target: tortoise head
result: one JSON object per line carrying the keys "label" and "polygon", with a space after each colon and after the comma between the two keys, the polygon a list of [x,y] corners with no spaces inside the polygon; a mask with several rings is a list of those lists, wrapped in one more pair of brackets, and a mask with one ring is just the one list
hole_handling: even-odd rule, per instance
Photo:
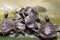
{"label": "tortoise head", "polygon": [[49,18],[46,14],[45,19],[45,21],[48,22],[50,22]]}
{"label": "tortoise head", "polygon": [[8,11],[5,11],[4,16],[4,18],[8,18]]}
{"label": "tortoise head", "polygon": [[26,11],[29,10],[27,11],[32,11],[32,7],[26,7]]}

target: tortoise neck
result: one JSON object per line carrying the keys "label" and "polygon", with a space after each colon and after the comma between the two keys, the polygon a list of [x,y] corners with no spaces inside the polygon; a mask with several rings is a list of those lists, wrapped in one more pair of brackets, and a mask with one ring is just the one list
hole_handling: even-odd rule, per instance
{"label": "tortoise neck", "polygon": [[48,19],[46,19],[46,22],[50,22],[50,20]]}

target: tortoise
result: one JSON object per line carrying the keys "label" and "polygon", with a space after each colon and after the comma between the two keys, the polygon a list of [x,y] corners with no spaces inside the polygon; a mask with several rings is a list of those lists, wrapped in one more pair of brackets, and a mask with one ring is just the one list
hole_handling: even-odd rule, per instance
{"label": "tortoise", "polygon": [[33,9],[38,12],[45,13],[47,12],[47,9],[43,7],[39,6],[34,6]]}
{"label": "tortoise", "polygon": [[7,10],[4,14],[4,19],[0,21],[0,34],[3,34],[3,36],[6,34],[10,33],[10,31],[14,29],[13,24],[13,22],[9,19],[8,18],[8,14]]}
{"label": "tortoise", "polygon": [[24,37],[25,35],[25,31],[24,33],[25,29],[25,26],[23,13],[24,13],[23,8],[20,10],[19,9],[19,13],[18,13],[20,17],[21,15],[21,18],[17,20],[15,20],[14,25],[14,26],[16,30],[15,38],[16,37],[20,35],[18,34],[23,34]]}
{"label": "tortoise", "polygon": [[46,14],[45,19],[46,22],[40,26],[39,31],[39,36],[41,40],[56,40],[57,38],[57,32],[56,28],[50,21],[48,16]]}
{"label": "tortoise", "polygon": [[25,11],[25,15],[28,14],[28,16],[32,17],[36,22],[41,23],[42,21],[39,17],[38,13],[31,7],[26,7]]}
{"label": "tortoise", "polygon": [[34,19],[29,16],[26,16],[25,19],[25,25],[26,25],[28,30],[30,30],[30,33],[33,34],[37,32],[38,30],[37,31],[38,27]]}
{"label": "tortoise", "polygon": [[23,22],[24,21],[19,20],[15,20],[14,25],[15,29],[15,33],[14,38],[17,38],[21,33],[24,37],[25,35],[25,28],[26,30],[25,25]]}

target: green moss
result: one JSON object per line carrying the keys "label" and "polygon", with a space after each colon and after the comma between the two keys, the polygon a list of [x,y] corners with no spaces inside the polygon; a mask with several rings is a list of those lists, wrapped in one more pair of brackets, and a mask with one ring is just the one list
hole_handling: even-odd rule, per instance
{"label": "green moss", "polygon": [[8,18],[10,18],[14,17],[14,13],[9,13]]}
{"label": "green moss", "polygon": [[57,38],[57,40],[60,40],[60,38]]}
{"label": "green moss", "polygon": [[37,38],[31,38],[27,37],[21,38],[12,38],[8,36],[4,37],[1,37],[0,35],[0,40],[37,40]]}

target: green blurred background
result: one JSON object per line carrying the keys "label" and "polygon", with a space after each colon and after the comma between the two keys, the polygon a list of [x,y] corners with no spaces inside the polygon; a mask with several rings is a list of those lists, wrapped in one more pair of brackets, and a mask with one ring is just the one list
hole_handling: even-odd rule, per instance
{"label": "green blurred background", "polygon": [[[47,14],[48,16],[49,14],[49,18],[50,17],[52,22],[56,24],[60,24],[60,20],[59,22],[60,18],[60,0],[0,0],[0,19],[3,19],[3,14],[5,10],[8,10],[10,12],[14,11],[16,9],[29,6],[34,7],[35,6],[39,6],[43,7],[47,9],[47,12],[43,13],[39,12],[40,15],[43,16]],[[10,15],[10,17],[11,17],[11,16]]]}

